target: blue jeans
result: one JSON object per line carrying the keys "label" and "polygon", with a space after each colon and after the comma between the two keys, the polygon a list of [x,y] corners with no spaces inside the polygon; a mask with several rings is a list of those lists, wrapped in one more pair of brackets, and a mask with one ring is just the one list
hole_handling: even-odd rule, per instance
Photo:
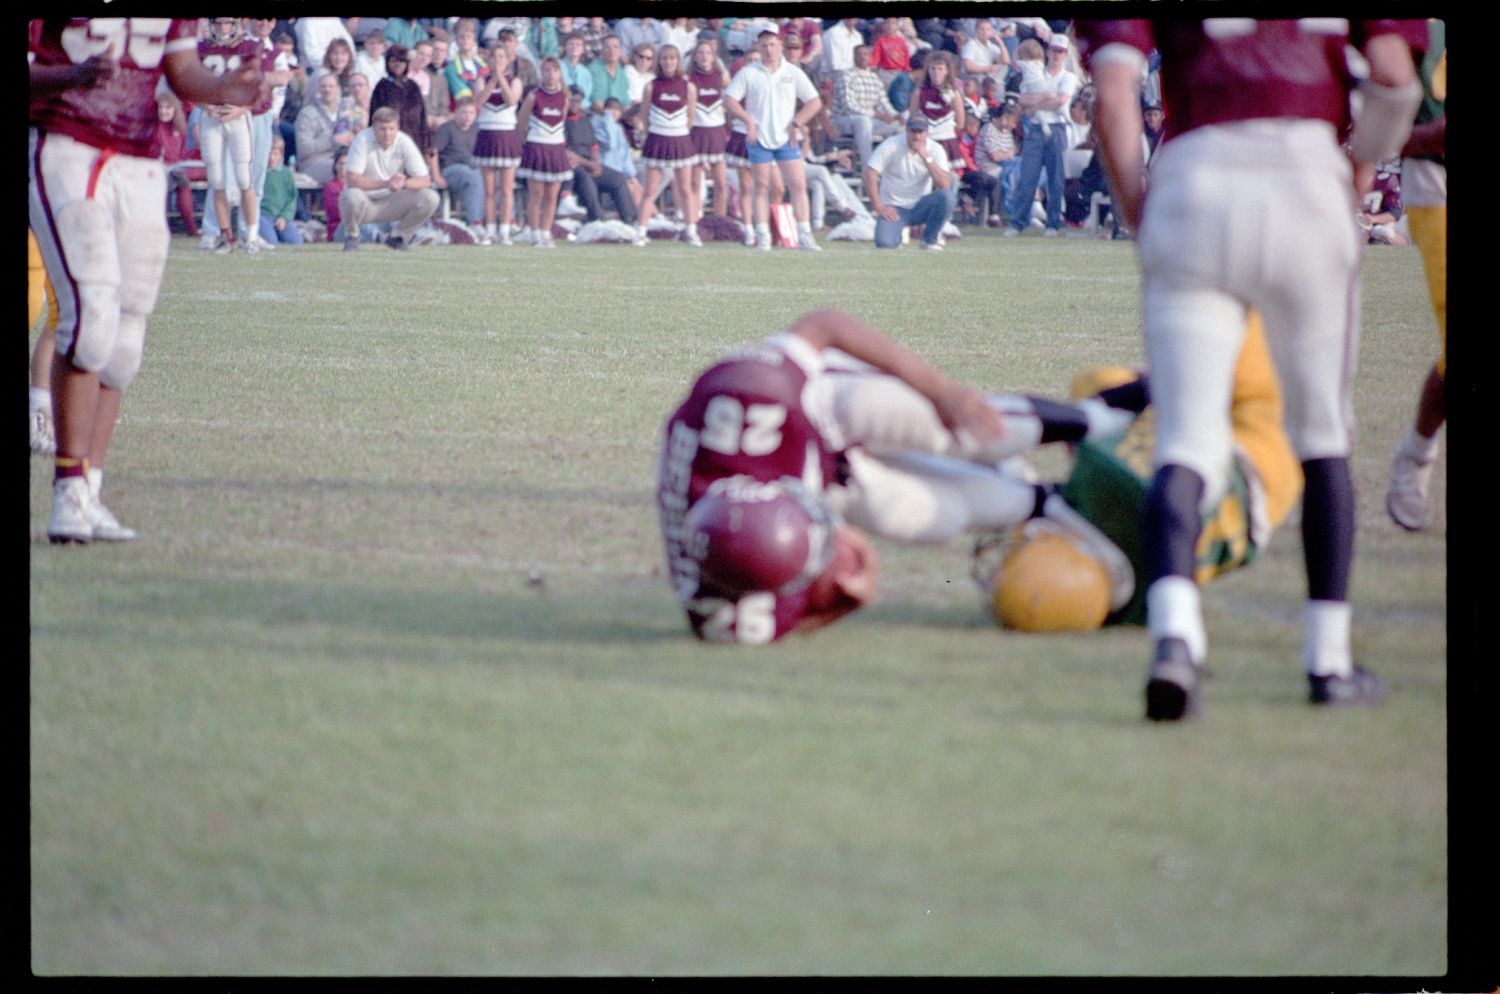
{"label": "blue jeans", "polygon": [[259,234],[262,239],[271,244],[283,244],[300,245],[304,243],[301,233],[294,221],[288,222],[283,231],[278,232],[275,227],[275,218],[262,214],[259,220]]}
{"label": "blue jeans", "polygon": [[1061,124],[1051,125],[1049,134],[1043,134],[1043,126],[1028,119],[1024,123],[1021,163],[1013,198],[1009,202],[1012,227],[1019,231],[1026,228],[1031,218],[1031,203],[1045,168],[1047,185],[1047,227],[1056,230],[1061,228],[1064,193],[1064,157],[1066,142],[1066,127]]}
{"label": "blue jeans", "polygon": [[265,114],[252,115],[250,119],[250,129],[252,141],[251,162],[251,184],[256,193],[257,203],[263,196],[269,157],[275,125],[268,110]]}
{"label": "blue jeans", "polygon": [[451,205],[460,207],[466,222],[472,225],[484,225],[484,187],[481,173],[477,167],[460,163],[453,163],[443,170],[443,175],[448,187]]}
{"label": "blue jeans", "polygon": [[892,222],[876,214],[875,243],[877,248],[900,248],[903,229],[910,225],[922,225],[924,229],[923,239],[926,244],[935,244],[952,213],[952,202],[948,191],[934,189],[910,207],[895,207],[900,219]]}

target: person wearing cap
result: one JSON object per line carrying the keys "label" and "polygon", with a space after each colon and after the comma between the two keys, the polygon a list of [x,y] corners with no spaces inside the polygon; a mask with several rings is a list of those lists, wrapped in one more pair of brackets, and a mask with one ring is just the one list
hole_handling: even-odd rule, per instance
{"label": "person wearing cap", "polygon": [[1159,102],[1147,101],[1143,107],[1143,125],[1148,149],[1147,158],[1148,162],[1159,146],[1164,132],[1164,110]]}
{"label": "person wearing cap", "polygon": [[877,248],[899,248],[904,228],[914,224],[923,226],[923,248],[941,252],[941,234],[954,208],[948,192],[955,183],[949,160],[941,144],[929,138],[929,121],[919,115],[914,115],[908,120],[904,134],[890,137],[876,148],[864,170],[864,183],[876,221],[875,244]]}
{"label": "person wearing cap", "polygon": [[754,181],[754,220],[757,249],[768,251],[771,247],[770,223],[770,191],[773,172],[779,172],[790,196],[798,231],[798,249],[821,251],[811,232],[805,174],[799,146],[803,128],[823,105],[817,91],[804,71],[782,59],[782,39],[776,31],[766,29],[756,39],[761,61],[745,64],[724,90],[723,103],[730,114],[747,125],[746,148]]}
{"label": "person wearing cap", "polygon": [[1065,185],[1064,163],[1067,141],[1068,108],[1078,87],[1077,76],[1066,68],[1069,51],[1068,39],[1063,33],[1055,33],[1048,44],[1044,69],[1035,86],[1025,86],[1018,100],[1023,114],[1022,162],[1011,207],[1011,223],[1005,232],[1006,237],[1018,235],[1031,223],[1030,207],[1044,170],[1047,178],[1046,219],[1046,237],[1058,237],[1061,228]]}
{"label": "person wearing cap", "polygon": [[801,68],[804,54],[804,44],[800,36],[794,33],[790,35],[784,35],[783,46],[783,58],[789,64]]}
{"label": "person wearing cap", "polygon": [[787,49],[795,47],[799,55],[794,61],[811,74],[821,66],[823,59],[823,47],[822,30],[818,19],[799,17],[792,17],[787,19],[780,25],[779,32]]}

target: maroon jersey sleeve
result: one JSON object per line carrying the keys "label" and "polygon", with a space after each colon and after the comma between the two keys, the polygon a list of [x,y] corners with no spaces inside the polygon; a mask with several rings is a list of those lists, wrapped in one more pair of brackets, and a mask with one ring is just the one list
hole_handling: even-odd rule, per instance
{"label": "maroon jersey sleeve", "polygon": [[58,18],[31,23],[31,51],[38,66],[77,64],[112,50],[119,61],[119,69],[106,83],[31,98],[30,122],[42,131],[60,133],[90,145],[142,157],[153,157],[157,118],[155,95],[166,53],[194,46],[196,21],[165,18]]}
{"label": "maroon jersey sleeve", "polygon": [[710,641],[768,642],[790,631],[807,611],[807,591],[781,597],[765,591],[731,600],[700,584],[697,563],[683,550],[682,517],[715,480],[743,474],[763,483],[790,476],[821,490],[836,470],[835,458],[801,404],[808,374],[784,352],[766,345],[733,354],[704,372],[666,424],[657,475],[657,504],[667,564],[675,590],[696,633]]}

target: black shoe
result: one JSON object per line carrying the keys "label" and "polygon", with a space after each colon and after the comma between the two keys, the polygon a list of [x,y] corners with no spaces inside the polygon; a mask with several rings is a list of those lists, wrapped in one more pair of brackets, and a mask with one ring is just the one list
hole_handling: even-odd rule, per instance
{"label": "black shoe", "polygon": [[1199,677],[1198,667],[1192,662],[1186,643],[1181,638],[1167,637],[1158,641],[1155,656],[1149,671],[1145,692],[1146,700],[1146,717],[1153,721],[1174,721],[1189,717],[1197,711],[1196,689]]}
{"label": "black shoe", "polygon": [[385,244],[392,249],[405,251],[409,249],[409,246],[405,240],[397,235],[387,239]]}
{"label": "black shoe", "polygon": [[1381,703],[1386,697],[1386,686],[1375,674],[1356,663],[1348,676],[1333,675],[1329,676],[1308,675],[1310,704],[1319,705],[1373,705]]}
{"label": "black shoe", "polygon": [[359,238],[346,238],[344,241],[343,252],[353,252],[359,250]]}

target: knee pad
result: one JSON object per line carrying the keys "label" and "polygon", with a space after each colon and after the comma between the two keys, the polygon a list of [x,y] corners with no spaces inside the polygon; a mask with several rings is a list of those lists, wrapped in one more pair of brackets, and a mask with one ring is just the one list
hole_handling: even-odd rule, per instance
{"label": "knee pad", "polygon": [[211,190],[220,191],[224,189],[223,170],[222,166],[225,135],[223,127],[217,121],[205,121],[201,131],[201,155],[206,174],[206,179]]}
{"label": "knee pad", "polygon": [[119,314],[120,252],[111,212],[97,200],[78,200],[58,207],[54,214],[55,230],[76,290],[61,302],[59,351],[71,355],[74,366],[90,372],[97,372],[106,362],[113,349]]}
{"label": "knee pad", "polygon": [[137,223],[123,226],[121,230],[121,243],[130,247],[129,253],[122,253],[119,264],[119,297],[121,310],[148,316],[154,309],[166,263],[170,238],[168,230],[164,225]]}
{"label": "knee pad", "polygon": [[125,310],[119,317],[114,349],[99,374],[101,384],[112,389],[122,390],[129,386],[137,374],[142,360],[147,319],[147,314]]}

